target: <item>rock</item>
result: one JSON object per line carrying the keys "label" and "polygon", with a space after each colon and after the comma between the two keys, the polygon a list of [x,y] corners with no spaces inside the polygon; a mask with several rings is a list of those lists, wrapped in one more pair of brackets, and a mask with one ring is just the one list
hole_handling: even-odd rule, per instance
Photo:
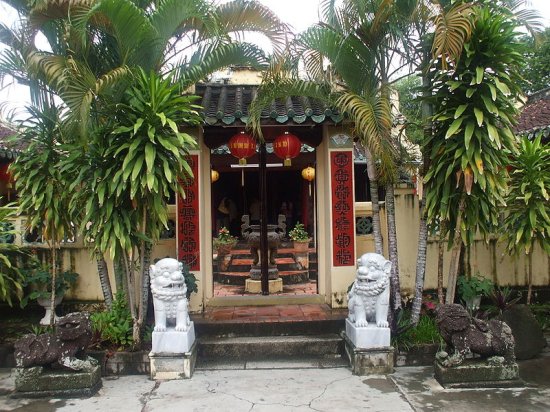
{"label": "rock", "polygon": [[513,305],[512,307],[504,311],[502,317],[503,321],[509,325],[513,334],[515,342],[515,357],[520,360],[530,359],[538,355],[546,345],[542,330],[531,311],[527,305]]}

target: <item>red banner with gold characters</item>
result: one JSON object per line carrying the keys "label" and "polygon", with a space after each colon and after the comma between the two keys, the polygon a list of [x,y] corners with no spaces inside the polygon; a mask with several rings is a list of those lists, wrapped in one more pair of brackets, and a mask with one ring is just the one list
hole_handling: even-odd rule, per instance
{"label": "red banner with gold characters", "polygon": [[330,153],[331,167],[331,188],[333,248],[333,266],[355,266],[355,246],[353,218],[354,210],[354,206],[353,199],[354,195],[353,184],[353,156],[351,151],[334,151]]}
{"label": "red banner with gold characters", "polygon": [[178,196],[177,205],[177,237],[178,259],[185,262],[189,266],[191,271],[200,271],[200,265],[199,206],[199,199],[198,170],[199,159],[198,155],[190,155],[188,161],[193,173],[194,178],[190,179],[182,184],[186,195],[185,200]]}

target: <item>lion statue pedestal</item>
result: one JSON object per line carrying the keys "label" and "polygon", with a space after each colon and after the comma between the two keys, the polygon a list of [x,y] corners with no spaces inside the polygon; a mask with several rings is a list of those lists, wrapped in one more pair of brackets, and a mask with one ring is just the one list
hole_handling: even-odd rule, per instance
{"label": "lion statue pedestal", "polygon": [[45,333],[38,335],[27,334],[14,343],[16,365],[15,374],[15,383],[16,391],[14,397],[32,398],[45,397],[86,397],[94,395],[101,386],[101,370],[96,360],[85,355],[85,351],[90,343],[92,336],[92,329],[88,313],[76,312],[59,318],[56,324],[54,333]]}
{"label": "lion statue pedestal", "polygon": [[149,355],[151,364],[151,378],[164,380],[190,378],[193,374],[196,357],[196,350],[194,324],[190,321],[188,310],[187,288],[183,274],[183,265],[175,259],[165,257],[150,267],[150,279],[154,305],[155,325],[152,335],[152,350]]}
{"label": "lion statue pedestal", "polygon": [[514,386],[524,386],[519,377],[518,365],[515,361],[514,348],[515,344],[511,329],[507,324],[499,320],[493,319],[486,321],[472,317],[462,305],[456,304],[447,304],[436,307],[436,322],[442,337],[447,345],[446,351],[437,352],[434,366],[435,378],[445,388],[507,387]]}
{"label": "lion statue pedestal", "polygon": [[391,268],[391,262],[386,260],[382,255],[371,253],[366,253],[359,258],[357,262],[358,266],[356,279],[348,295],[349,316],[346,320],[346,330],[345,335],[346,349],[354,374],[361,375],[372,373],[391,373],[393,369],[393,349],[390,344],[391,335],[387,319],[389,306],[389,280]]}

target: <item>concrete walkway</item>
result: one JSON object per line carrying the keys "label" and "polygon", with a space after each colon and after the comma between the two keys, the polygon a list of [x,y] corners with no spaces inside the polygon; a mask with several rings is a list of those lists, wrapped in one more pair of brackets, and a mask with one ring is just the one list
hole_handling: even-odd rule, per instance
{"label": "concrete walkway", "polygon": [[520,372],[527,385],[523,388],[501,389],[463,389],[445,390],[433,379],[433,367],[399,367],[394,374],[387,376],[378,375],[365,377],[353,376],[348,368],[340,367],[322,369],[312,368],[310,363],[298,361],[268,361],[238,369],[224,369],[235,367],[221,364],[217,369],[197,370],[191,380],[153,382],[146,376],[103,377],[103,386],[95,396],[87,399],[13,399],[8,396],[14,389],[13,376],[10,369],[0,369],[0,411],[99,411],[103,412],[114,411],[255,411],[293,412],[312,411],[444,411],[448,412],[461,411],[550,411],[550,356],[545,354],[537,359],[520,362]]}

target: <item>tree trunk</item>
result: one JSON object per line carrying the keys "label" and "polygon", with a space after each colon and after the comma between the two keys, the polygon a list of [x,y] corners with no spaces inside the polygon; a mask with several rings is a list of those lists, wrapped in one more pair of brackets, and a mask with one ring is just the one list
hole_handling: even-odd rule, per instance
{"label": "tree trunk", "polygon": [[461,197],[456,221],[454,239],[452,249],[450,266],[447,290],[445,302],[447,304],[453,304],[455,297],[455,293],[459,267],[462,242],[460,231],[462,216],[465,206],[465,199]]}
{"label": "tree trunk", "polygon": [[51,283],[50,306],[50,318],[49,325],[54,327],[56,314],[55,311],[56,290],[57,274],[57,256],[56,243],[58,242],[53,241],[51,247],[51,263],[52,261],[51,270]]}
{"label": "tree trunk", "polygon": [[397,238],[395,216],[395,199],[393,183],[388,183],[386,186],[386,208],[388,227],[388,237],[389,259],[392,263],[390,283],[391,308],[395,311],[401,308],[400,280],[399,277],[399,267],[397,243]]}
{"label": "tree trunk", "polygon": [[150,259],[152,247],[150,243],[147,241],[143,249],[143,253],[141,273],[141,277],[142,281],[141,286],[141,301],[139,304],[139,308],[138,317],[141,321],[140,328],[140,336],[143,335],[143,331],[146,323],[148,308],[149,301],[150,279]]}
{"label": "tree trunk", "polygon": [[[425,208],[426,198],[426,191],[423,189],[422,182],[419,175],[419,180],[418,184],[422,189],[419,201],[419,216],[420,214],[417,256],[415,283],[415,293],[413,301],[411,317],[411,322],[414,326],[418,324],[421,309],[424,286],[427,254],[427,246],[428,232]],[[431,137],[432,131],[432,124],[431,120],[433,113],[433,106],[423,99],[421,106],[422,113],[423,135],[425,140]],[[422,166],[421,175],[425,176],[428,171],[429,165],[429,157],[430,147],[425,147],[422,153],[423,162]],[[422,84],[424,92],[424,97],[428,97],[432,82],[426,73],[422,74]],[[424,52],[423,57],[423,64],[420,66],[426,66],[430,59],[431,53]]]}
{"label": "tree trunk", "polygon": [[107,264],[102,253],[98,251],[95,252],[99,278],[105,304],[109,310],[111,309],[113,300],[111,285],[109,277],[108,269]]}
{"label": "tree trunk", "polygon": [[415,293],[412,305],[411,324],[417,326],[421,309],[424,286],[425,273],[427,250],[427,243],[428,233],[425,212],[426,193],[423,189],[421,198],[419,199],[420,205],[419,204],[420,223],[418,239],[418,245],[415,284]]}
{"label": "tree trunk", "polygon": [[[531,304],[532,294],[532,273],[533,275],[532,253],[527,254],[528,262],[528,289],[526,302],[528,306],[529,305]],[[532,247],[531,250],[532,252]]]}
{"label": "tree trunk", "polygon": [[126,296],[128,296],[128,288],[126,272],[124,260],[122,257],[119,256],[114,259],[113,266],[114,264],[114,269],[116,293],[122,293]]}
{"label": "tree trunk", "polygon": [[438,268],[437,277],[438,283],[437,285],[438,301],[440,304],[444,304],[445,300],[443,285],[443,277],[444,243],[444,238],[442,232],[440,232],[438,242]]}
{"label": "tree trunk", "polygon": [[378,191],[378,184],[376,171],[374,161],[371,153],[365,146],[365,156],[367,160],[367,170],[369,182],[372,208],[373,233],[375,248],[375,253],[383,254],[383,248],[380,219]]}

